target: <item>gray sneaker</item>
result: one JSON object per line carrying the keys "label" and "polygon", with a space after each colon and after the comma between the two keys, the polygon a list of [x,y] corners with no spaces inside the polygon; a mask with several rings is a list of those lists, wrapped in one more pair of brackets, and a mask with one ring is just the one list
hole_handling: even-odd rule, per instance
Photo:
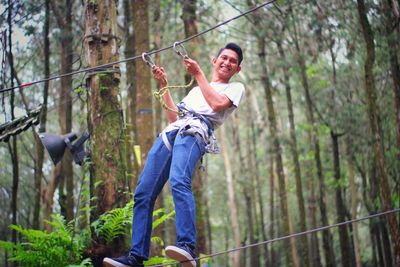
{"label": "gray sneaker", "polygon": [[170,258],[180,262],[181,263],[183,267],[196,267],[196,261],[194,260],[196,257],[195,253],[190,247],[186,246],[171,246],[173,245],[165,247],[165,251],[166,255]]}

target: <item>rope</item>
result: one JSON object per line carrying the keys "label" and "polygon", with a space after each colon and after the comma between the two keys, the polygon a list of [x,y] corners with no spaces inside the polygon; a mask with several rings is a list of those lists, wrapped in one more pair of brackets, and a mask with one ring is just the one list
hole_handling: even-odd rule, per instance
{"label": "rope", "polygon": [[[68,73],[58,75],[38,80],[6,88],[1,89],[0,93],[2,93],[20,88],[31,86],[37,84],[69,76],[72,76],[81,73],[90,71],[95,70],[99,68],[109,67],[119,63],[123,63],[141,58],[143,55],[136,55],[128,58],[100,65],[79,70]],[[175,44],[180,44],[185,43],[191,40],[207,33],[226,24],[250,13],[254,12],[259,9],[263,7],[273,3],[278,0],[271,0],[263,3],[250,9],[249,10],[231,18],[224,21],[214,26],[200,32],[184,39],[174,43]],[[174,44],[169,46],[148,52],[146,53],[149,55],[158,53],[174,48]]]}
{"label": "rope", "polygon": [[[338,223],[309,230],[280,237],[264,241],[243,246],[231,249],[224,251],[211,254],[200,257],[195,258],[194,260],[199,260],[208,258],[212,258],[221,255],[226,254],[245,249],[257,246],[264,245],[271,243],[288,239],[305,235],[334,228],[366,220],[398,212],[400,211],[400,208],[382,212],[359,218],[354,219]],[[174,263],[165,263],[167,264],[149,265],[155,267],[165,266],[169,266]]]}
{"label": "rope", "polygon": [[178,115],[182,115],[182,112],[173,108],[169,107],[165,102],[163,98],[163,97],[167,92],[170,89],[185,89],[190,87],[193,85],[194,81],[193,76],[191,80],[188,84],[180,86],[181,85],[175,85],[167,86],[163,87],[157,91],[154,91],[153,94],[155,98],[159,101],[163,108]]}

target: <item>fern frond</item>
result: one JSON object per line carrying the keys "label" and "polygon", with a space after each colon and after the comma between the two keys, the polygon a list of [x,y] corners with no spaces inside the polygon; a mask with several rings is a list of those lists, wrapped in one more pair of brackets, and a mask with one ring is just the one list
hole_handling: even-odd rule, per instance
{"label": "fern frond", "polygon": [[153,224],[152,228],[153,230],[155,229],[161,224],[168,220],[173,218],[175,215],[175,211],[173,211],[167,214],[162,215],[162,216],[154,221],[153,220]]}

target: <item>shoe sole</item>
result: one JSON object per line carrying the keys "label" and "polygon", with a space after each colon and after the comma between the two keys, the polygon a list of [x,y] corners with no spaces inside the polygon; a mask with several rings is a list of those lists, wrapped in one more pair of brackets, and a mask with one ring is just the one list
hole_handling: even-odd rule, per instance
{"label": "shoe sole", "polygon": [[114,260],[110,258],[104,258],[103,262],[103,266],[106,267],[130,267],[130,266],[123,264]]}
{"label": "shoe sole", "polygon": [[166,255],[170,258],[180,262],[181,263],[183,267],[196,267],[196,262],[190,254],[184,250],[174,246],[167,246],[165,250]]}

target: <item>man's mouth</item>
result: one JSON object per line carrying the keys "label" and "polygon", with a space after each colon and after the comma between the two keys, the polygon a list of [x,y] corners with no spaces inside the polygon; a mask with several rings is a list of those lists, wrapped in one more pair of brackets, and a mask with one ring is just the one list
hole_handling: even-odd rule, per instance
{"label": "man's mouth", "polygon": [[230,68],[225,66],[221,66],[220,68],[221,70],[226,72],[230,72]]}

